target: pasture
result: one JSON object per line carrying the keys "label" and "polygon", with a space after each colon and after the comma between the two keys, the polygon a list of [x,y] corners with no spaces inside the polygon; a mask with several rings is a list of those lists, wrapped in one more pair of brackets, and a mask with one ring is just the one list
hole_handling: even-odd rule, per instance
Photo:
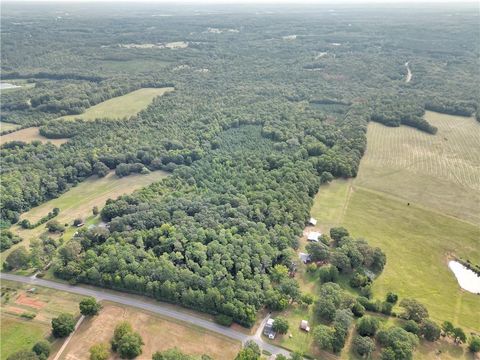
{"label": "pasture", "polygon": [[[28,219],[32,224],[41,218],[46,215],[56,207],[60,208],[60,213],[55,219],[61,222],[71,224],[77,217],[86,220],[86,226],[99,221],[99,217],[93,217],[92,212],[93,207],[96,206],[101,209],[109,198],[114,199],[121,195],[131,193],[154,182],[159,181],[168,175],[162,171],[155,171],[145,175],[137,174],[133,174],[125,177],[119,178],[112,172],[103,178],[93,176],[79,184],[60,196],[30,210],[22,215],[20,219]],[[24,239],[23,241],[1,254],[2,262],[10,251],[19,246],[24,246],[28,248],[28,244],[32,238],[38,238],[42,233],[46,231],[45,225],[41,225],[33,229],[24,229],[19,226],[14,226],[10,229]],[[63,238],[70,238],[77,229],[76,227],[69,226]]]}
{"label": "pasture", "polygon": [[480,301],[479,296],[461,290],[453,274],[446,265],[450,256],[456,255],[476,263],[480,262],[479,229],[475,226],[444,215],[414,206],[409,206],[403,201],[360,188],[354,188],[344,217],[341,223],[356,237],[365,237],[372,245],[381,247],[387,255],[387,264],[384,271],[374,283],[373,291],[376,297],[383,298],[389,290],[395,292],[401,297],[412,297],[427,305],[432,319],[439,321],[448,320],[469,330],[480,331],[480,315],[477,310]]}
{"label": "pasture", "polygon": [[[31,127],[23,129],[4,135],[0,136],[0,145],[12,141],[22,141],[28,143],[35,141],[39,141],[43,143],[49,142],[57,146],[59,146],[64,143],[68,142],[68,139],[49,139],[39,134],[39,127]],[[2,123],[2,130],[4,125],[6,123]]]}
{"label": "pasture", "polygon": [[344,226],[356,237],[364,237],[370,244],[381,247],[387,254],[387,264],[384,271],[374,283],[374,295],[382,299],[388,291],[396,292],[402,297],[413,297],[427,305],[432,318],[439,321],[449,320],[468,329],[479,331],[480,316],[473,316],[480,300],[477,296],[461,290],[453,274],[447,266],[449,257],[455,255],[476,263],[480,262],[479,228],[467,222],[414,205],[408,206],[405,201],[391,196],[356,186],[356,182],[340,181],[321,187],[314,202],[336,209],[346,209],[340,217],[331,216],[332,213],[315,204],[311,215],[321,224],[319,228],[326,232],[332,226]]}
{"label": "pasture", "polygon": [[[83,298],[79,295],[72,294],[46,288],[36,287],[34,292],[26,291],[32,287],[28,285],[2,280],[2,291],[0,315],[0,324],[1,334],[0,338],[1,360],[5,359],[12,353],[24,349],[29,350],[38,341],[45,339],[50,339],[51,322],[52,318],[57,317],[60,313],[65,312],[71,313],[75,316],[79,315],[78,303]],[[31,313],[36,315],[33,319],[26,319],[20,316],[24,313]],[[53,343],[52,354],[60,345],[62,340],[58,340]]]}
{"label": "pasture", "polygon": [[49,326],[45,324],[41,324],[35,323],[31,320],[22,319],[19,317],[13,317],[8,315],[4,315],[3,312],[0,316],[0,321],[1,325],[0,330],[0,359],[5,360],[11,354],[20,350],[30,350],[35,343],[45,338],[49,331]]}
{"label": "pasture", "polygon": [[401,198],[408,202],[421,205],[442,213],[448,214],[480,225],[480,125],[474,118],[446,115],[427,111],[425,117],[430,123],[438,128],[438,133],[433,136],[410,127],[404,126],[393,128],[372,122],[368,126],[367,152],[363,158],[355,185],[383,192]]}
{"label": "pasture", "polygon": [[213,359],[234,359],[241,346],[240,342],[235,341],[217,334],[212,333],[185,323],[173,321],[148,312],[121,305],[106,302],[100,314],[83,322],[62,355],[61,359],[85,359],[89,357],[89,348],[96,343],[108,343],[112,337],[116,324],[122,321],[127,321],[131,323],[135,331],[140,333],[145,343],[141,358],[145,359],[150,358],[154,352],[161,351],[176,347],[185,353],[193,355],[209,354]]}
{"label": "pasture", "polygon": [[134,91],[122,96],[116,97],[100,103],[89,108],[83,114],[63,116],[62,118],[69,120],[79,119],[86,120],[94,120],[98,118],[115,119],[128,118],[135,115],[147,107],[152,102],[155,97],[163,95],[174,90],[174,88],[168,87],[163,88],[144,88]]}

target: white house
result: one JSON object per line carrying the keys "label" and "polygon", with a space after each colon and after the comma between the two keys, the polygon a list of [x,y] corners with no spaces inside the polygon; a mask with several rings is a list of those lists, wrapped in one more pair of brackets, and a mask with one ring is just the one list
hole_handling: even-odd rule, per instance
{"label": "white house", "polygon": [[312,217],[309,219],[309,224],[313,226],[315,226],[317,224],[317,220]]}
{"label": "white house", "polygon": [[307,235],[307,239],[308,241],[317,242],[319,241],[319,238],[322,234],[319,232],[311,232]]}

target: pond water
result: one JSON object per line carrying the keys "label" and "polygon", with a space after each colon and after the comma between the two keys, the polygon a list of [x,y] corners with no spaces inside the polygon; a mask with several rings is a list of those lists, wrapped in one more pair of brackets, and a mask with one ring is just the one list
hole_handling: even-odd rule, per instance
{"label": "pond water", "polygon": [[460,263],[456,261],[449,261],[448,265],[450,269],[454,274],[461,288],[472,293],[480,294],[480,276]]}
{"label": "pond water", "polygon": [[0,82],[0,89],[7,89],[18,88],[22,86],[20,86],[9,83]]}

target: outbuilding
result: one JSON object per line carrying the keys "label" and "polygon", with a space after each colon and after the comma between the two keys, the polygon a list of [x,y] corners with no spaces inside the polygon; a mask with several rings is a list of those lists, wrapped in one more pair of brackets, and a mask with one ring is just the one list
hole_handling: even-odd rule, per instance
{"label": "outbuilding", "polygon": [[317,220],[312,217],[309,219],[309,225],[315,226],[317,224]]}
{"label": "outbuilding", "polygon": [[317,242],[319,241],[319,238],[322,234],[319,232],[311,232],[307,235],[307,239],[308,241]]}
{"label": "outbuilding", "polygon": [[310,254],[306,253],[304,253],[300,252],[299,255],[299,259],[305,264],[309,263],[310,261],[311,263],[311,258]]}
{"label": "outbuilding", "polygon": [[307,320],[302,320],[300,325],[300,329],[305,331],[307,332],[311,331],[310,330],[309,324]]}
{"label": "outbuilding", "polygon": [[274,320],[273,318],[269,318],[266,323],[263,330],[263,334],[272,340],[275,339],[276,333],[273,329]]}

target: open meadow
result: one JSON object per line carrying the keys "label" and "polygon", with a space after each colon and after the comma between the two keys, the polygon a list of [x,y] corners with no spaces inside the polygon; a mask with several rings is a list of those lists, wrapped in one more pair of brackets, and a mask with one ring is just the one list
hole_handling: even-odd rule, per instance
{"label": "open meadow", "polygon": [[[28,143],[35,141],[39,141],[43,143],[49,142],[55,145],[59,146],[64,143],[68,142],[68,139],[49,139],[43,136],[39,132],[39,127],[32,127],[23,129],[4,135],[0,136],[0,145],[12,141],[20,141]],[[3,130],[3,124],[2,127]]]}
{"label": "open meadow", "polygon": [[[120,178],[116,176],[114,172],[110,172],[107,176],[100,178],[94,176],[84,181],[60,196],[30,210],[22,215],[20,219],[27,219],[32,223],[37,221],[55,208],[60,208],[60,213],[54,218],[63,224],[67,223],[71,225],[76,218],[81,218],[86,221],[86,226],[99,221],[99,217],[94,217],[92,213],[93,206],[97,206],[100,210],[105,204],[106,200],[110,199],[114,199],[121,195],[131,193],[154,182],[159,181],[168,175],[165,171],[155,171],[148,174],[134,174]],[[23,246],[27,247],[31,239],[39,237],[42,233],[46,231],[45,225],[40,225],[33,229],[23,229],[19,225],[15,225],[10,229],[16,234],[25,239],[0,255],[2,260],[14,249],[19,246]],[[68,226],[63,238],[69,239],[77,229],[76,227]]]}
{"label": "open meadow", "polygon": [[[189,324],[173,321],[145,311],[107,302],[98,316],[87,319],[79,328],[64,352],[61,358],[66,360],[85,359],[89,357],[89,348],[93,345],[99,343],[109,343],[114,331],[115,325],[122,321],[127,321],[131,323],[134,330],[139,332],[145,344],[142,348],[141,359],[150,359],[154,352],[161,351],[176,347],[186,354],[197,355],[207,354],[215,359],[234,359],[240,348],[240,342],[215,334]],[[111,354],[110,359],[118,358]]]}
{"label": "open meadow", "polygon": [[127,118],[135,115],[139,112],[147,107],[152,102],[155,97],[163,95],[174,90],[174,88],[168,87],[163,88],[143,88],[129,93],[125,95],[113,98],[100,103],[89,108],[83,114],[63,116],[62,119],[72,120],[76,119],[89,120],[94,120],[98,118],[116,119]]}
{"label": "open meadow", "polygon": [[362,160],[358,176],[355,180],[355,185],[379,191],[396,196],[410,203],[418,204],[480,225],[480,125],[473,117],[452,116],[426,111],[425,119],[438,128],[437,135],[431,135],[408,126],[393,128],[372,122],[368,126],[367,151]]}
{"label": "open meadow", "polygon": [[412,297],[427,305],[432,318],[440,322],[446,320],[470,330],[480,331],[480,314],[477,310],[480,303],[479,296],[461,290],[453,274],[447,266],[449,257],[455,255],[476,263],[480,262],[479,232],[477,227],[468,223],[414,206],[407,206],[404,202],[360,188],[354,189],[345,216],[341,223],[355,236],[365,237],[370,243],[383,249],[387,256],[387,264],[384,271],[374,283],[373,290],[377,297],[383,298],[389,290],[395,292],[401,297]]}
{"label": "open meadow", "polygon": [[[78,302],[83,298],[79,295],[67,293],[45,288],[37,287],[33,289],[28,285],[2,280],[1,289],[0,330],[1,328],[0,344],[1,360],[5,360],[10,354],[23,349],[28,350],[37,342],[44,339],[55,340],[50,335],[52,318],[57,317],[60,313],[65,312],[69,313],[75,316],[79,316]],[[53,345],[52,354],[59,348],[62,340],[53,341]],[[33,314],[36,316],[32,319],[27,319],[22,314]]]}

